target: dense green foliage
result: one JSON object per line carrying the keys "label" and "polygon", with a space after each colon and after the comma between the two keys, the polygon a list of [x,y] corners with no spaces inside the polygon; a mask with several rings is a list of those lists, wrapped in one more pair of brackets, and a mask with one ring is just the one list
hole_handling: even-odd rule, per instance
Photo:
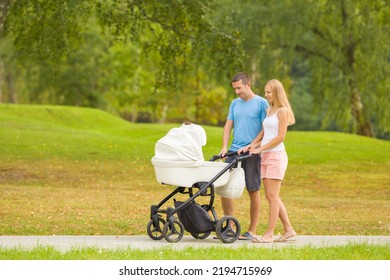
{"label": "dense green foliage", "polygon": [[297,123],[300,128],[331,128],[338,127],[344,130],[372,137],[375,131],[380,134],[388,132],[390,127],[388,107],[390,100],[387,96],[390,83],[387,77],[390,70],[389,57],[390,49],[389,40],[389,24],[386,20],[390,15],[390,8],[385,1],[352,1],[348,0],[332,1],[325,0],[317,1],[296,0],[292,1],[232,1],[228,0],[221,3],[215,13],[231,18],[232,23],[225,28],[239,27],[247,55],[246,69],[250,69],[254,76],[255,81],[260,80],[260,88],[267,79],[276,78],[282,79],[291,94],[293,107],[297,112]]}
{"label": "dense green foliage", "polygon": [[[9,79],[1,79],[4,88],[3,101],[26,103],[47,103],[96,107],[119,113],[124,117],[134,121],[163,121],[167,119],[176,119],[192,118],[196,115],[213,123],[218,123],[225,114],[226,107],[224,103],[226,92],[218,89],[218,85],[210,79],[212,86],[206,89],[200,85],[199,80],[206,81],[203,73],[205,68],[216,78],[225,78],[240,67],[242,49],[233,36],[221,32],[206,20],[205,14],[210,10],[209,1],[69,1],[27,1],[19,0],[10,2],[8,15],[4,31],[7,37],[3,38],[4,45],[1,49],[4,57],[4,73]],[[214,103],[221,108],[215,117],[202,117],[205,111],[200,109]],[[6,73],[11,69],[5,64],[19,64],[18,72]],[[217,92],[217,96],[209,97],[207,93]],[[15,88],[7,89],[7,84],[13,84]],[[221,101],[213,101],[222,97]]]}
{"label": "dense green foliage", "polygon": [[117,114],[132,121],[145,122],[158,122],[191,120],[198,123],[218,125],[224,122],[229,102],[235,97],[228,79],[236,72],[244,70],[252,74],[255,92],[262,94],[266,79],[277,78],[283,81],[290,95],[297,118],[296,129],[305,130],[329,129],[346,131],[368,136],[388,137],[390,132],[389,99],[386,95],[389,87],[389,23],[390,9],[384,0],[367,1],[363,0],[280,1],[250,0],[239,1],[119,0],[48,1],[28,0],[3,0],[0,6],[0,102],[73,105],[100,108]]}

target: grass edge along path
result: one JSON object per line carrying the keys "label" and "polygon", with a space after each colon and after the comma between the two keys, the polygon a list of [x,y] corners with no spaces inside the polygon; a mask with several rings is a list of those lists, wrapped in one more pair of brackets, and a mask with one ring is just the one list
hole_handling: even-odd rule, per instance
{"label": "grass edge along path", "polygon": [[294,247],[276,248],[278,249],[266,248],[243,247],[232,249],[218,246],[207,248],[195,248],[189,247],[184,250],[176,250],[172,248],[163,248],[155,250],[144,250],[127,248],[111,250],[94,247],[80,248],[76,248],[63,252],[51,246],[38,246],[32,250],[28,250],[19,248],[9,249],[0,248],[0,260],[245,260],[350,260],[390,260],[390,245],[350,244],[351,245],[316,248],[310,246],[306,246],[298,248]]}

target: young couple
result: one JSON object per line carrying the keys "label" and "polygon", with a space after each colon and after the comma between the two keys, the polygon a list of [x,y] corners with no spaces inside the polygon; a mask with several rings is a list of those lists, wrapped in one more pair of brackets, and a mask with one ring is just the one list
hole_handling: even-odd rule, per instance
{"label": "young couple", "polygon": [[[248,230],[240,236],[240,240],[251,240],[255,243],[284,242],[296,235],[294,230],[289,220],[286,208],[279,196],[282,181],[284,177],[288,162],[288,158],[285,150],[284,143],[288,125],[294,124],[295,120],[293,112],[289,104],[284,88],[280,81],[274,79],[267,82],[265,89],[265,99],[255,94],[251,89],[250,77],[244,71],[232,76],[232,86],[238,97],[230,104],[228,116],[223,131],[223,146],[220,153],[223,157],[228,151],[241,153],[248,152],[254,156],[243,160],[242,165],[245,171],[246,186],[250,199],[250,221]],[[260,198],[259,194],[260,184],[260,178],[264,181],[265,195],[269,204],[269,215],[268,228],[261,237],[256,237],[256,229],[260,214]],[[221,197],[222,208],[225,216],[232,216],[234,211],[232,199]],[[274,232],[278,217],[282,220],[284,232],[279,238],[274,239]],[[228,150],[228,143],[233,129],[233,141]]]}

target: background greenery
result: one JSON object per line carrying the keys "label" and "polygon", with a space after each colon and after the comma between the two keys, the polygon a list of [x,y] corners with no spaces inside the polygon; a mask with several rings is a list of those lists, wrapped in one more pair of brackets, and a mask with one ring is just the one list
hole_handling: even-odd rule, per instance
{"label": "background greenery", "polygon": [[390,86],[388,76],[389,70],[389,25],[390,7],[386,0],[321,0],[317,1],[295,0],[222,0],[218,1],[200,0],[189,1],[171,0],[70,0],[66,1],[46,0],[3,0],[0,4],[0,103],[43,104],[72,105],[99,108],[135,122],[182,122],[186,120],[209,125],[221,125],[226,117],[228,104],[235,96],[230,87],[230,77],[236,72],[244,70],[252,74],[253,90],[261,95],[266,81],[272,78],[279,78],[286,87],[297,116],[296,130],[335,130],[389,139],[390,123],[388,90]]}
{"label": "background greenery", "polygon": [[[154,154],[154,143],[179,124],[134,124],[97,109],[57,106],[0,105],[0,203],[0,234],[5,235],[145,235],[151,206],[167,196],[173,187],[157,184],[151,160]],[[335,132],[303,132],[293,131],[288,133],[286,143],[289,156],[289,166],[281,193],[287,207],[295,230],[301,235],[390,235],[389,217],[390,209],[390,145],[388,141]],[[204,125],[209,140],[203,150],[206,160],[220,151],[222,128]],[[236,216],[244,229],[248,227],[249,200],[245,193],[241,198],[236,200]],[[262,206],[258,234],[266,229],[268,209],[263,191],[261,191]],[[218,198],[215,203],[217,214],[223,215]],[[275,234],[282,233],[282,228],[279,223]],[[189,198],[177,196],[179,200]]]}
{"label": "background greenery", "polygon": [[[294,0],[223,0],[217,1],[143,0],[0,0],[0,103],[21,104],[42,104],[46,106],[22,106],[0,105],[0,234],[145,234],[150,205],[159,202],[170,190],[170,186],[161,186],[156,181],[150,160],[154,152],[154,143],[170,129],[187,120],[205,125],[209,140],[203,154],[208,158],[219,151],[222,131],[229,103],[235,96],[230,86],[230,78],[235,72],[244,71],[251,73],[254,91],[261,95],[266,81],[272,78],[280,78],[287,90],[298,122],[287,137],[290,164],[282,192],[294,225],[299,234],[352,234],[389,235],[389,142],[336,132],[324,132],[331,130],[390,139],[389,90],[389,6],[385,0],[322,0],[316,1]],[[358,245],[315,250],[311,248],[271,250],[242,248],[234,251],[218,248],[206,254],[211,259],[253,258],[282,259],[388,259],[388,246]],[[195,259],[206,255],[201,251],[187,251],[138,252],[123,250],[114,252],[91,248],[62,253],[50,248],[37,248],[32,252],[0,249],[0,259]],[[248,199],[245,195],[237,201],[237,215],[243,227],[247,227]],[[268,210],[262,193],[263,205],[258,233],[264,232]],[[61,106],[47,106],[47,104],[96,108],[100,110]],[[218,200],[215,205],[218,213],[222,213]]]}

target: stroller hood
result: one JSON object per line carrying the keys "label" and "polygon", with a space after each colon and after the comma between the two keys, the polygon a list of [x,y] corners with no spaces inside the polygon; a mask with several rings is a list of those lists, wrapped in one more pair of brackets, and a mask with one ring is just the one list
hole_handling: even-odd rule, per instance
{"label": "stroller hood", "polygon": [[[206,134],[204,130],[201,126],[193,124],[184,124],[181,126],[170,130],[167,135],[157,141],[155,147],[155,155],[151,160],[155,170],[157,181],[163,184],[173,185],[185,187],[192,187],[195,182],[205,182],[211,180],[228,165],[226,162],[204,161],[202,150],[202,146],[206,145]],[[214,182],[214,186],[222,186],[226,184],[229,178],[229,172],[225,172]]]}
{"label": "stroller hood", "polygon": [[188,161],[203,162],[204,158],[202,150],[202,146],[206,145],[207,139],[206,134],[204,130],[201,126],[189,123],[185,123],[178,128],[174,128],[169,131],[167,135],[157,141],[155,147],[155,154],[154,158],[158,160],[179,161]]}

